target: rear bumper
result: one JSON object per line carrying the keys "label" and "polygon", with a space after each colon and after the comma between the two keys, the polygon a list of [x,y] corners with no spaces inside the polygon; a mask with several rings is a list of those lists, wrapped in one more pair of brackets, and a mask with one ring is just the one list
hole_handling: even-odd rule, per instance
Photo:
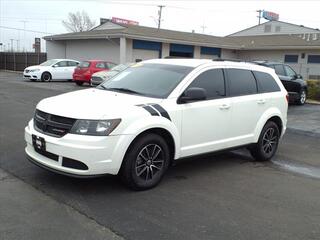
{"label": "rear bumper", "polygon": [[91,78],[91,75],[79,74],[75,74],[74,72],[73,77],[73,81],[79,81],[86,82],[90,82]]}

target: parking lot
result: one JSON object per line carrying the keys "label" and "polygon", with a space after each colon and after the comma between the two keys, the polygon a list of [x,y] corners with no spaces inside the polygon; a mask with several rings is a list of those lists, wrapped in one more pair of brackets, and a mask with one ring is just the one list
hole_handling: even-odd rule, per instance
{"label": "parking lot", "polygon": [[[84,89],[89,86],[78,87],[73,82],[52,82],[48,83],[23,81],[20,73],[0,72],[0,171],[0,206],[0,239],[31,239],[37,236],[48,236],[47,239],[91,239],[185,239],[319,239],[320,233],[320,124],[320,105],[292,106],[289,110],[289,129],[279,147],[279,151],[273,161],[268,163],[255,163],[244,149],[226,153],[214,154],[181,161],[171,168],[160,185],[152,190],[140,192],[134,192],[125,188],[116,176],[110,176],[94,179],[75,179],[48,172],[33,165],[26,160],[24,149],[24,128],[32,116],[37,102],[43,98],[75,90]],[[41,208],[32,213],[27,209],[34,209],[38,201]],[[3,185],[17,187],[14,192]],[[61,232],[63,226],[71,231]],[[30,207],[30,200],[35,205]],[[16,180],[20,184],[12,184]]]}

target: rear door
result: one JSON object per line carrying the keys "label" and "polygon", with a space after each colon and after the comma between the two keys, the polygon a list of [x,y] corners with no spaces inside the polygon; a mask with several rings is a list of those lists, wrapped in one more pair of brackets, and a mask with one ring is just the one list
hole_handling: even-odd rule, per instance
{"label": "rear door", "polygon": [[230,132],[230,125],[231,109],[230,100],[227,96],[224,74],[222,69],[207,69],[198,75],[186,89],[193,87],[202,88],[206,90],[207,94],[207,99],[202,101],[190,102],[181,104],[182,117],[181,134],[181,157],[199,154],[216,150],[225,147],[225,141],[229,138]]}
{"label": "rear door", "polygon": [[71,79],[74,77],[72,77],[74,70],[78,65],[79,63],[75,61],[68,61],[68,70],[65,77],[67,78],[65,79]]}
{"label": "rear door", "polygon": [[290,66],[284,65],[284,67],[286,75],[290,80],[290,81],[288,80],[286,84],[288,85],[286,86],[285,86],[287,91],[291,93],[300,93],[301,89],[301,85],[300,84],[296,79],[297,74],[296,73]]}
{"label": "rear door", "polygon": [[292,77],[288,76],[286,72],[283,64],[275,64],[274,67],[276,73],[284,86],[288,92],[290,91],[289,89],[291,88],[292,82]]}
{"label": "rear door", "polygon": [[230,142],[232,146],[237,146],[246,144],[251,142],[254,135],[255,129],[260,118],[267,108],[268,103],[268,99],[264,96],[258,93],[258,88],[256,80],[253,74],[250,70],[245,69],[231,68],[227,68],[226,71],[227,80],[229,88],[229,93],[231,98],[232,110],[231,122],[230,126],[231,132],[231,137]]}

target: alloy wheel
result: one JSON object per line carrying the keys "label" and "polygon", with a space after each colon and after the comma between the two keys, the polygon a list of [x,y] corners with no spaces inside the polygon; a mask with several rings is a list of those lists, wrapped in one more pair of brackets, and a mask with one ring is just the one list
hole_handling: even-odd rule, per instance
{"label": "alloy wheel", "polygon": [[278,138],[275,132],[275,129],[273,128],[268,128],[264,134],[263,137],[262,145],[264,153],[267,154],[271,154],[274,150],[275,149],[277,144]]}
{"label": "alloy wheel", "polygon": [[146,146],[139,152],[139,153],[136,160],[135,167],[135,172],[136,174],[141,180],[148,181],[152,180],[154,177],[156,175],[162,171],[164,167],[164,153],[162,149],[159,145],[155,144],[150,144]]}

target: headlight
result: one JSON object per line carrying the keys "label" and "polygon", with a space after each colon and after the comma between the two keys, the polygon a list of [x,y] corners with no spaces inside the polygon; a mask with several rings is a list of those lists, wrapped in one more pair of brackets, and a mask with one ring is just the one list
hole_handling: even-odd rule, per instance
{"label": "headlight", "polygon": [[29,70],[29,72],[36,72],[41,70],[39,69],[31,69],[33,70]]}
{"label": "headlight", "polygon": [[70,133],[84,135],[102,136],[106,136],[110,134],[119,124],[121,121],[121,119],[112,119],[110,120],[77,120],[71,130]]}

